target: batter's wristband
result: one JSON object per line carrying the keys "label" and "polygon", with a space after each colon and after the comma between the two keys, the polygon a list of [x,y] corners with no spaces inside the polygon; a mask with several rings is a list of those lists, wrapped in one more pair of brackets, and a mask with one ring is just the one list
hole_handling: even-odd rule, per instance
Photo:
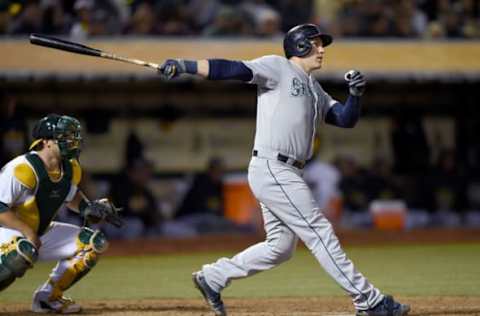
{"label": "batter's wristband", "polygon": [[89,205],[88,202],[83,199],[82,199],[79,204],[79,207],[78,207],[80,215],[83,216],[85,215],[85,211]]}
{"label": "batter's wristband", "polygon": [[188,60],[184,60],[185,67],[186,73],[193,74],[197,74],[198,72],[198,70],[197,61]]}

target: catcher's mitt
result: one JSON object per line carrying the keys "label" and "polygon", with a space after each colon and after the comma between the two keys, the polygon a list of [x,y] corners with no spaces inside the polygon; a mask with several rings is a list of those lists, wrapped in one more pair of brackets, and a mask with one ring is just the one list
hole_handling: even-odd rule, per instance
{"label": "catcher's mitt", "polygon": [[84,212],[85,219],[89,222],[93,223],[97,223],[103,221],[107,222],[117,227],[121,227],[124,223],[119,213],[122,209],[114,206],[109,200],[104,198],[105,199],[101,199],[88,202],[88,206]]}

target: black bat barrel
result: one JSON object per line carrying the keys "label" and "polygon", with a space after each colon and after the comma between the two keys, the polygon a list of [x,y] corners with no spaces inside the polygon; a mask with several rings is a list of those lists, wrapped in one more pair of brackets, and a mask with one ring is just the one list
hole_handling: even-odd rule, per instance
{"label": "black bat barrel", "polygon": [[86,46],[81,44],[68,41],[53,37],[37,34],[30,34],[30,43],[41,46],[53,48],[80,54],[94,56],[101,56],[102,51],[97,49]]}

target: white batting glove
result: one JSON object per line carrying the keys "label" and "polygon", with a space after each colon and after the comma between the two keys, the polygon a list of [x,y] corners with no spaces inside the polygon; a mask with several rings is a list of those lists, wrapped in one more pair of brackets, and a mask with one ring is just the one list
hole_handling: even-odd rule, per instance
{"label": "white batting glove", "polygon": [[347,82],[349,86],[349,93],[354,96],[360,96],[364,93],[366,85],[366,79],[365,79],[363,74],[360,72],[356,70],[351,70],[346,73],[345,72],[344,78]]}

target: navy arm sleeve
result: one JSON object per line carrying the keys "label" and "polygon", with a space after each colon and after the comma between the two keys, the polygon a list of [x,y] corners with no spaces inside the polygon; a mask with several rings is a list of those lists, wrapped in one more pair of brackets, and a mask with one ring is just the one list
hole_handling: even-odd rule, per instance
{"label": "navy arm sleeve", "polygon": [[209,59],[209,69],[208,80],[223,80],[234,79],[243,81],[248,82],[252,80],[253,76],[253,72],[243,62],[239,61],[233,61],[221,59]]}
{"label": "navy arm sleeve", "polygon": [[332,125],[345,128],[350,128],[354,127],[358,120],[360,115],[360,97],[350,95],[344,105],[340,103],[335,103],[328,111],[326,115],[325,122]]}
{"label": "navy arm sleeve", "polygon": [[8,211],[10,209],[8,205],[2,202],[0,202],[0,213],[2,213]]}

